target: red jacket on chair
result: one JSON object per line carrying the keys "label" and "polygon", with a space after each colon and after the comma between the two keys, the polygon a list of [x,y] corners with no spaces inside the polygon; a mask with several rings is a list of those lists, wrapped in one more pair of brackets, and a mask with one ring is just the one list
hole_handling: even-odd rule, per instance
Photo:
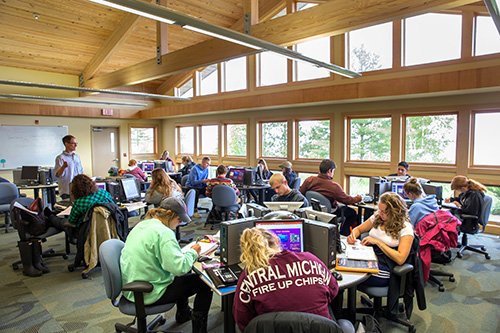
{"label": "red jacket on chair", "polygon": [[453,215],[449,211],[441,210],[434,212],[427,215],[416,225],[415,230],[416,235],[420,237],[420,256],[421,256],[424,279],[426,281],[428,280],[429,276],[431,261],[431,253],[432,249],[441,252],[447,251],[452,247],[457,247],[458,235],[457,226],[462,223]]}

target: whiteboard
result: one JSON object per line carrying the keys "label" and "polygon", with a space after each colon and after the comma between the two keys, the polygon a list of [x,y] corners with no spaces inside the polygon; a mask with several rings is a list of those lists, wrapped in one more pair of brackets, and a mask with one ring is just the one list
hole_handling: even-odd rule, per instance
{"label": "whiteboard", "polygon": [[64,150],[64,146],[61,139],[68,134],[68,126],[14,126],[0,125],[0,169],[13,169],[24,165],[37,166],[54,166],[56,156]]}

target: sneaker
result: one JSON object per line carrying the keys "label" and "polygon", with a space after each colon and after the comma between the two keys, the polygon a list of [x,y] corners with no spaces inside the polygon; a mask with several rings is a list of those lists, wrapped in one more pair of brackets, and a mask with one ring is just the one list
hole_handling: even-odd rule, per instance
{"label": "sneaker", "polygon": [[201,218],[201,216],[197,211],[195,212],[194,213],[192,217],[195,218]]}
{"label": "sneaker", "polygon": [[178,324],[182,324],[186,322],[191,320],[192,312],[191,308],[188,306],[187,308],[181,311],[178,311],[175,316],[175,319]]}

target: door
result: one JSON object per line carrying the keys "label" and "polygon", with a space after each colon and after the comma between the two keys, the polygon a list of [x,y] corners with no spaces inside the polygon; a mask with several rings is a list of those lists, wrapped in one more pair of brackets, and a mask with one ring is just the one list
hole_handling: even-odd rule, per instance
{"label": "door", "polygon": [[92,145],[92,175],[104,177],[108,176],[108,171],[111,166],[119,167],[119,153],[118,140],[119,136],[118,127],[91,127]]}

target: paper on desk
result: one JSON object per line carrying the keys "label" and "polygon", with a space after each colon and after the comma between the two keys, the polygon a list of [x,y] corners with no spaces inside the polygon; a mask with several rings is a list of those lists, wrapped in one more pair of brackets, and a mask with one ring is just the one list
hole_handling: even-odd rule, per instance
{"label": "paper on desk", "polygon": [[21,209],[24,211],[25,211],[33,215],[38,215],[38,212],[32,211],[28,209],[22,205],[18,202],[15,202],[14,205],[14,207]]}
{"label": "paper on desk", "polygon": [[358,239],[355,244],[347,244],[346,251],[346,255],[348,259],[357,260],[377,260],[377,258],[374,252],[373,247],[369,246],[361,245],[361,244]]}
{"label": "paper on desk", "polygon": [[[198,243],[201,247],[200,255],[205,255],[213,251],[218,248],[218,243],[214,242],[212,242],[208,243],[199,241]],[[182,252],[187,252],[190,248],[198,242],[194,241],[193,241],[182,248]]]}
{"label": "paper on desk", "polygon": [[68,206],[68,207],[56,215],[59,217],[62,217],[69,216],[71,212],[72,206]]}

